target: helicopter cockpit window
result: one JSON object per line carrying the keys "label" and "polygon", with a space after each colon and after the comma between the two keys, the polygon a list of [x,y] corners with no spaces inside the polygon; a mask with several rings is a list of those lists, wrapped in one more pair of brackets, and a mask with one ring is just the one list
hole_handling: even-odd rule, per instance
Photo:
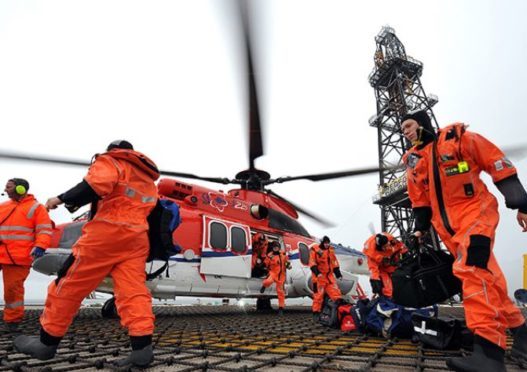
{"label": "helicopter cockpit window", "polygon": [[213,249],[223,250],[227,250],[227,227],[221,223],[215,222],[210,223],[210,244]]}
{"label": "helicopter cockpit window", "polygon": [[309,249],[307,245],[303,243],[299,243],[299,252],[300,262],[304,265],[309,265]]}
{"label": "helicopter cockpit window", "polygon": [[246,234],[245,232],[242,228],[234,226],[231,229],[231,250],[236,253],[243,253],[245,252],[247,248],[246,243]]}
{"label": "helicopter cockpit window", "polygon": [[268,218],[269,222],[269,226],[276,229],[283,230],[307,237],[311,237],[307,231],[299,222],[292,218],[278,211],[273,209],[269,209],[269,213]]}

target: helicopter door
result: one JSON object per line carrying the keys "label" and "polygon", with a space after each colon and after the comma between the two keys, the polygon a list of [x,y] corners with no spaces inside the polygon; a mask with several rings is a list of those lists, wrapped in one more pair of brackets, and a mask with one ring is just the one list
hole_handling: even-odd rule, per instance
{"label": "helicopter door", "polygon": [[251,278],[251,260],[252,258],[250,250],[250,228],[245,225],[215,218],[204,216],[204,229],[200,273],[204,274],[247,278]]}

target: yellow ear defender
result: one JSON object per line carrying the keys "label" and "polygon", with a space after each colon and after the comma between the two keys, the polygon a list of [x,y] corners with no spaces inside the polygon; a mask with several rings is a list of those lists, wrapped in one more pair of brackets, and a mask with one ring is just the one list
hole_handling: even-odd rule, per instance
{"label": "yellow ear defender", "polygon": [[26,188],[22,185],[17,185],[15,188],[16,193],[19,195],[23,195],[27,192]]}

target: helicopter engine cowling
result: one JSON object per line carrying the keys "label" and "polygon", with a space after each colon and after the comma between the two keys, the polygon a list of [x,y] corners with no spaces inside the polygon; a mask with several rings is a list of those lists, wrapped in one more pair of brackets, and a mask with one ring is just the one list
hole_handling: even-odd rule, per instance
{"label": "helicopter engine cowling", "polygon": [[[312,277],[309,270],[307,275],[300,271],[298,271],[291,274],[291,283],[288,294],[292,295],[301,296],[306,296],[313,297],[313,286]],[[356,291],[358,280],[357,276],[345,271],[341,271],[342,275],[342,279],[337,280],[337,284],[343,296],[350,295],[356,295]]]}

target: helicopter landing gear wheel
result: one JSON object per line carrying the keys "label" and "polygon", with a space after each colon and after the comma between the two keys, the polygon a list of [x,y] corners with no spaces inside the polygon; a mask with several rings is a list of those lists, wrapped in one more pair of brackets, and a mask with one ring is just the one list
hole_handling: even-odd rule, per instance
{"label": "helicopter landing gear wheel", "polygon": [[112,297],[105,302],[101,309],[101,314],[103,318],[108,319],[119,319],[119,316],[116,308],[115,301],[115,297]]}
{"label": "helicopter landing gear wheel", "polygon": [[272,310],[271,303],[271,299],[269,298],[258,298],[256,302],[256,310],[259,311],[268,311]]}

